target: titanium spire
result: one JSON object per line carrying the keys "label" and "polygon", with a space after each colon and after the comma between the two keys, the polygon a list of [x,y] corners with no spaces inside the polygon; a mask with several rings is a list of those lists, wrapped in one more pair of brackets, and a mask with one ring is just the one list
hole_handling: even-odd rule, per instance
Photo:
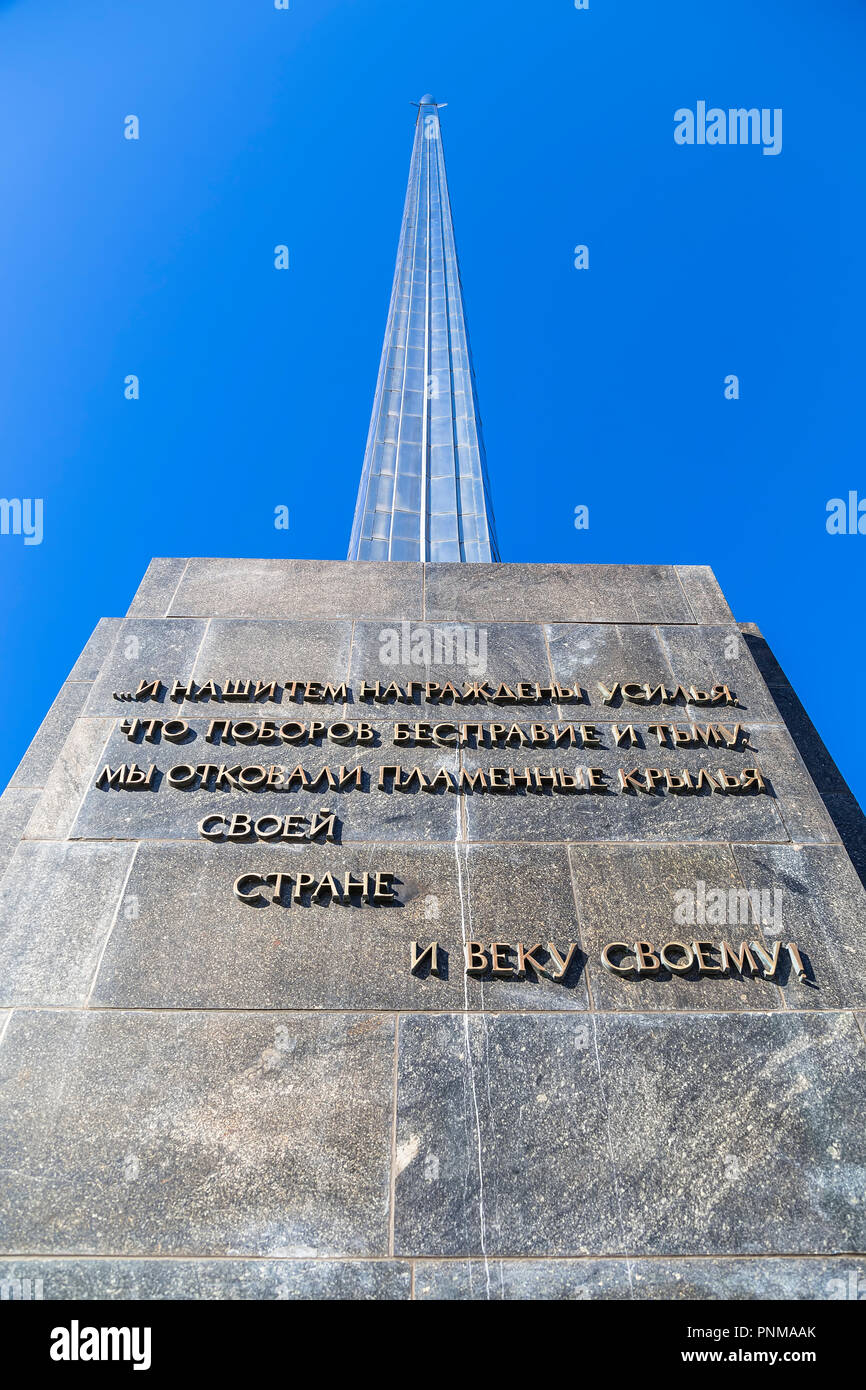
{"label": "titanium spire", "polygon": [[348,557],[353,560],[499,561],[478,402],[449,199],[439,117],[440,106],[429,93],[420,101],[393,287]]}

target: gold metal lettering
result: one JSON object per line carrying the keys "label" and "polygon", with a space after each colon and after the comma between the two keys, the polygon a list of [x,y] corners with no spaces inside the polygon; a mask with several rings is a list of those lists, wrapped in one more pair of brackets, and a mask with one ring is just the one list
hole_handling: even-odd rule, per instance
{"label": "gold metal lettering", "polygon": [[549,953],[555,961],[558,967],[558,971],[552,973],[553,979],[561,979],[565,976],[577,948],[577,943],[571,942],[566,957],[560,955],[554,942],[547,942],[547,948]]}
{"label": "gold metal lettering", "polygon": [[485,972],[488,966],[488,959],[481,943],[474,941],[468,941],[464,947],[465,969],[465,974],[480,974]]}
{"label": "gold metal lettering", "polygon": [[698,968],[701,974],[722,973],[723,967],[712,962],[704,957],[704,952],[717,949],[714,943],[707,941],[695,941],[691,943]]}
{"label": "gold metal lettering", "polygon": [[611,952],[616,951],[627,953],[632,949],[628,944],[617,942],[611,942],[604,947],[601,953],[601,959],[604,966],[611,974],[622,975],[630,974],[635,967],[635,961],[629,958],[629,964],[622,963],[618,965],[614,964],[611,958]]}
{"label": "gold metal lettering", "polygon": [[441,972],[439,960],[439,946],[437,941],[432,941],[422,951],[417,941],[411,941],[411,964],[410,969],[413,974],[420,968],[429,957],[430,967],[430,973],[439,976]]}
{"label": "gold metal lettering", "polygon": [[[691,968],[694,962],[694,954],[692,948],[688,944],[678,941],[671,941],[666,943],[660,948],[659,957],[662,965],[674,974],[684,974]],[[668,953],[675,949],[683,953],[683,958],[676,961],[672,961]]]}

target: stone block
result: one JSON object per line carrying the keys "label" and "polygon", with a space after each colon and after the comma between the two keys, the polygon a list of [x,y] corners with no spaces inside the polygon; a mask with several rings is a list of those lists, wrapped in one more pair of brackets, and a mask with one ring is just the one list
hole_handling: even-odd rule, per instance
{"label": "stone block", "polygon": [[0,797],[0,876],[1,878],[17,847],[29,820],[42,794],[38,789],[16,791],[7,789]]}
{"label": "stone block", "polygon": [[62,687],[30,744],[8,785],[13,790],[44,788],[56,762],[77,718],[81,713],[90,687],[88,682],[68,680]]}
{"label": "stone block", "polygon": [[242,1301],[407,1300],[410,1294],[411,1272],[410,1263],[384,1259],[349,1260],[259,1259],[169,1259],[52,1258],[0,1261],[0,1285],[29,1280],[31,1294],[41,1279],[40,1293],[46,1301],[84,1300],[206,1301]]}
{"label": "stone block", "polygon": [[[608,780],[603,791],[523,791],[500,793],[473,790],[466,795],[467,838],[473,841],[527,840],[532,841],[595,841],[664,840],[674,841],[787,840],[778,794],[713,793],[707,789],[683,795],[657,789],[653,792],[619,791],[618,769],[670,768],[674,773],[686,768],[696,777],[700,768],[739,773],[743,767],[759,765],[766,770],[769,788],[775,791],[779,758],[765,756],[771,751],[761,729],[749,749],[697,748],[662,749],[654,736],[638,725],[645,747],[616,747],[609,726],[597,725],[604,747],[581,750],[561,748],[463,749],[463,766],[470,770],[509,767],[542,769],[561,768],[574,777],[577,768],[599,767]],[[823,810],[815,810],[819,822]]]}
{"label": "stone block", "polygon": [[123,620],[119,618],[107,618],[101,618],[69,675],[69,681],[94,681],[98,675],[101,667],[114,645]]}
{"label": "stone block", "polygon": [[[649,942],[655,955],[666,942],[727,941],[734,947],[754,939],[766,947],[767,939],[757,922],[729,845],[594,845],[571,847],[570,854],[582,940],[588,956],[588,969],[595,1008],[632,1011],[669,1010],[773,1010],[782,1004],[776,984],[757,975],[702,975],[695,964],[683,975],[662,967],[656,975],[619,976],[608,972],[600,960],[602,950],[609,942]],[[724,893],[725,922],[710,924],[695,920],[706,915],[707,894]],[[719,966],[718,953],[706,952],[707,959]]]}
{"label": "stone block", "polygon": [[43,844],[24,842],[19,846],[0,885],[0,1003],[11,1005],[74,1005],[86,1002],[135,849],[131,844]]}
{"label": "stone block", "polygon": [[464,564],[438,563],[425,565],[425,620],[430,621],[537,621],[541,614],[549,622],[692,623],[696,622],[673,567],[664,565]]}
{"label": "stone block", "polygon": [[786,963],[780,978],[790,1008],[833,1008],[866,1007],[866,977],[862,968],[866,954],[866,893],[845,851],[840,846],[737,845],[732,847],[743,882],[778,907],[778,922],[765,928],[768,940],[792,941],[799,947],[808,975],[802,983]]}
{"label": "stone block", "polygon": [[394,1034],[392,1019],[374,1015],[65,1011],[33,1012],[15,1012],[0,1048],[0,1165],[5,1171],[0,1250],[38,1254],[333,1256],[387,1254]]}
{"label": "stone block", "polygon": [[714,625],[731,623],[735,620],[711,567],[692,565],[690,566],[677,566],[676,571],[689,605],[697,623]]}
{"label": "stone block", "polygon": [[36,804],[24,833],[28,839],[63,839],[69,834],[83,796],[97,772],[99,759],[104,750],[112,724],[104,719],[82,719],[76,721],[48,777],[45,788]]}
{"label": "stone block", "polygon": [[[566,854],[562,847],[503,846],[465,847],[384,844],[358,849],[319,845],[278,849],[272,845],[234,846],[180,843],[141,845],[124,895],[135,911],[121,910],[105,951],[91,1003],[120,1008],[405,1009],[582,1009],[588,1005],[578,950],[560,985],[530,968],[524,978],[465,977],[463,943],[469,940],[556,943],[564,960],[571,942],[579,943]],[[318,882],[329,871],[344,885],[347,875],[379,871],[393,874],[394,903],[343,906],[328,896],[293,904],[289,885],[276,905],[270,889],[253,905],[234,896],[233,885],[242,874],[311,873]],[[436,939],[440,946],[438,977],[426,965],[411,973],[411,941],[423,948]],[[515,969],[515,951],[506,958]]]}
{"label": "stone block", "polygon": [[[697,706],[629,706],[618,693],[614,703],[606,704],[600,685],[612,690],[615,683],[648,682],[654,687],[663,683],[670,691],[678,684],[656,627],[631,624],[550,624],[546,629],[555,679],[562,686],[579,685],[587,694],[589,705],[562,706],[563,718],[599,718],[626,721],[647,717],[648,708],[652,718],[686,720]],[[730,712],[720,707],[709,707],[707,718],[725,718]],[[705,711],[701,708],[697,717],[702,717]]]}
{"label": "stone block", "polygon": [[[199,619],[153,619],[140,617],[124,619],[111,651],[91,689],[84,712],[87,717],[124,717],[130,714],[151,717],[162,713],[159,702],[127,702],[116,700],[113,695],[134,694],[140,682],[160,678],[170,684],[174,679],[188,680],[194,669],[197,654],[204,638],[207,624]],[[175,709],[168,700],[163,699],[162,707]]]}
{"label": "stone block", "polygon": [[128,617],[163,617],[168,615],[171,601],[189,562],[186,558],[157,558],[152,559],[128,610]]}
{"label": "stone block", "polygon": [[727,683],[738,698],[737,707],[703,706],[705,710],[728,715],[735,713],[742,722],[778,724],[783,721],[768,689],[755,664],[745,640],[735,624],[727,626],[660,627],[660,636],[676,681],[686,686],[695,686],[704,690],[714,683]]}
{"label": "stone block", "polygon": [[[405,689],[409,682],[454,683],[461,690],[471,682],[486,682],[493,688],[521,680],[550,686],[552,676],[544,630],[540,624],[526,623],[440,624],[355,622],[353,632],[350,683],[355,703],[347,709],[347,717],[386,720],[471,720],[482,716],[497,719],[525,714],[527,706],[474,703],[457,706],[445,701],[438,705],[426,702],[420,694],[413,704],[358,701],[361,681],[380,681],[383,687],[395,683]],[[556,706],[548,700],[532,706],[533,716],[539,719],[558,717]],[[423,659],[428,648],[433,659]]]}
{"label": "stone block", "polygon": [[851,1283],[851,1256],[840,1259],[738,1259],[572,1260],[520,1260],[492,1259],[416,1261],[414,1295],[417,1300],[499,1301],[504,1300],[724,1301],[733,1300],[811,1301],[845,1299],[856,1285],[857,1269]]}
{"label": "stone block", "polygon": [[169,614],[184,616],[308,619],[312,618],[423,617],[423,577],[421,564],[392,562],[348,562],[301,560],[191,559],[171,604]]}
{"label": "stone block", "polygon": [[406,1159],[396,1178],[395,1252],[415,1256],[737,1255],[777,1253],[823,1255],[862,1250],[866,1227],[862,1190],[866,1167],[865,1104],[861,1078],[866,1051],[850,1014],[778,1013],[744,1014],[405,1016],[400,1020],[397,1149]]}

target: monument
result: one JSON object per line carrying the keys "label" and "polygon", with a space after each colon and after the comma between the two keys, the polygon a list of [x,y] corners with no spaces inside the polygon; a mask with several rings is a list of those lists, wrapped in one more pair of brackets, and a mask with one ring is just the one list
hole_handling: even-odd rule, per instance
{"label": "monument", "polygon": [[859,812],[757,630],[735,620],[710,570],[701,566],[500,563],[442,152],[439,106],[427,95],[420,104],[393,291],[348,561],[153,559],[125,617],[102,619],[0,801],[0,1275],[5,1297],[501,1299],[852,1298],[866,1292],[863,1089],[866,935],[863,887],[844,845],[856,843]]}

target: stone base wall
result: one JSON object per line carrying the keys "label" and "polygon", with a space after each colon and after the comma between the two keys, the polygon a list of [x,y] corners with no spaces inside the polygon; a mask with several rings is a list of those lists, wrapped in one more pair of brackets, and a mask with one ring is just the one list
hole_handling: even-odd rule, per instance
{"label": "stone base wall", "polygon": [[[866,1293],[864,1058],[866,895],[847,851],[860,813],[799,706],[756,628],[736,623],[709,569],[671,566],[441,565],[195,559],[153,561],[126,617],[100,623],[0,802],[0,1294],[51,1298],[852,1298]],[[258,700],[224,699],[231,680],[261,683]],[[397,684],[407,699],[361,694]]]}

